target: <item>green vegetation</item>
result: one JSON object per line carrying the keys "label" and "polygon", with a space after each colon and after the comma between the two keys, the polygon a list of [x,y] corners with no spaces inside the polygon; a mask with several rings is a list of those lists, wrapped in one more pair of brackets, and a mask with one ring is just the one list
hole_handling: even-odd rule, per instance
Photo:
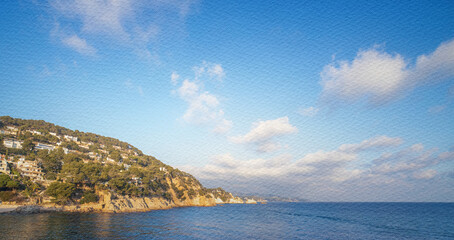
{"label": "green vegetation", "polygon": [[55,198],[55,202],[58,203],[62,204],[67,202],[75,192],[76,189],[74,184],[70,183],[52,182],[49,186],[46,191],[46,194]]}
{"label": "green vegetation", "polygon": [[10,190],[19,189],[21,186],[19,182],[15,180],[10,178],[8,175],[4,174],[0,174],[0,190]]}
{"label": "green vegetation", "polygon": [[12,201],[13,201],[13,200],[17,195],[17,193],[12,191],[0,191],[0,200],[3,201],[7,202]]}
{"label": "green vegetation", "polygon": [[85,191],[83,195],[81,200],[80,201],[81,204],[96,202],[98,202],[99,198],[95,193],[96,192],[90,191]]}
{"label": "green vegetation", "polygon": [[[0,198],[5,199],[19,199],[47,196],[52,197],[54,202],[59,204],[78,203],[82,204],[100,201],[96,191],[110,191],[113,196],[119,195],[135,197],[161,197],[169,201],[192,199],[198,196],[214,197],[227,200],[231,195],[221,189],[206,189],[191,175],[166,165],[152,156],[144,155],[140,150],[125,142],[91,133],[87,133],[76,130],[74,131],[39,120],[30,120],[16,119],[3,115],[0,119],[0,129],[4,129],[8,126],[13,126],[18,129],[17,134],[0,134],[0,153],[5,155],[15,163],[22,157],[37,164],[44,174],[45,184],[22,175],[20,170],[12,166],[10,176],[0,173]],[[15,139],[22,142],[22,149],[7,148],[2,144],[5,138]],[[52,150],[37,149],[37,143],[47,144],[56,147]],[[65,138],[64,135],[77,137],[78,141]],[[176,199],[173,199],[172,190],[175,194]],[[47,190],[43,185],[48,185]]]}

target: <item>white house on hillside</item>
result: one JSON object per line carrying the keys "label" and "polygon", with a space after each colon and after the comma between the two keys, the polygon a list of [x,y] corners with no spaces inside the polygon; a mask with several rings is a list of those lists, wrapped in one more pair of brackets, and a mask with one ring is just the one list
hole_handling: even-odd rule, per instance
{"label": "white house on hillside", "polygon": [[29,177],[33,180],[44,180],[43,178],[44,174],[42,171],[42,169],[38,164],[36,161],[29,161],[19,160],[16,165],[17,169],[21,172],[21,175]]}
{"label": "white house on hillside", "polygon": [[19,131],[17,130],[19,129],[13,126],[6,126],[6,128],[10,131],[15,132]]}
{"label": "white house on hillside", "polygon": [[51,151],[55,149],[55,146],[54,146],[47,144],[42,143],[38,143],[35,145],[35,149],[42,150],[46,150]]}
{"label": "white house on hillside", "polygon": [[0,129],[0,134],[4,134],[7,135],[12,134],[14,133],[7,130]]}
{"label": "white house on hillside", "polygon": [[35,135],[42,135],[42,133],[38,131],[34,130],[27,130],[27,132],[29,132]]}
{"label": "white house on hillside", "polygon": [[73,141],[77,142],[79,140],[77,139],[79,138],[68,135],[64,135],[64,138],[70,140],[71,141]]}
{"label": "white house on hillside", "polygon": [[6,160],[3,156],[0,156],[0,173],[9,174],[10,174],[10,170],[8,164]]}
{"label": "white house on hillside", "polygon": [[21,149],[22,147],[22,143],[24,142],[13,139],[5,139],[3,142],[4,146],[8,148],[12,148]]}

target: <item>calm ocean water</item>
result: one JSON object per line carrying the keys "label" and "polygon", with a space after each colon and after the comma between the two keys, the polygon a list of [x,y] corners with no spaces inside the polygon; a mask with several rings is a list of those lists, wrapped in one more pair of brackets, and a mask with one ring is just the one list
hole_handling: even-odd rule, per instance
{"label": "calm ocean water", "polygon": [[155,211],[142,213],[100,214],[52,213],[24,215],[6,214],[0,215],[0,239],[7,239],[454,239],[454,203],[270,203],[265,205],[228,205],[213,207],[194,207]]}

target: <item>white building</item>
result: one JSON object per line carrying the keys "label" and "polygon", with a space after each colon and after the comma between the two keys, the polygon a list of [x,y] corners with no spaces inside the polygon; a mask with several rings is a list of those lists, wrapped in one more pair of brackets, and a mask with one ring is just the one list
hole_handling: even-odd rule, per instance
{"label": "white building", "polygon": [[89,149],[89,147],[90,146],[81,144],[79,145],[78,146],[85,149]]}
{"label": "white building", "polygon": [[42,133],[38,131],[34,130],[27,130],[27,132],[29,132],[35,135],[42,135]]}
{"label": "white building", "polygon": [[15,132],[19,131],[17,130],[19,129],[13,126],[7,126],[7,129],[10,131]]}
{"label": "white building", "polygon": [[0,173],[9,174],[10,174],[10,170],[6,159],[5,160],[4,156],[0,156]]}
{"label": "white building", "polygon": [[22,147],[22,143],[24,142],[13,139],[5,139],[3,142],[4,146],[8,148],[12,148],[21,149]]}
{"label": "white building", "polygon": [[89,152],[88,155],[90,158],[98,160],[101,159],[101,155],[97,153],[93,152]]}
{"label": "white building", "polygon": [[125,170],[127,170],[132,166],[128,164],[123,164],[123,168],[124,166]]}
{"label": "white building", "polygon": [[35,149],[42,150],[46,150],[51,151],[55,149],[55,146],[47,144],[42,143],[38,143],[35,145]]}
{"label": "white building", "polygon": [[6,135],[13,134],[13,133],[7,130],[0,129],[0,134],[5,134]]}
{"label": "white building", "polygon": [[68,149],[63,147],[62,149],[64,152],[64,154],[67,154],[71,151]]}
{"label": "white building", "polygon": [[64,138],[68,140],[77,142],[79,140],[77,139],[79,138],[68,135],[64,135]]}
{"label": "white building", "polygon": [[16,165],[17,169],[21,172],[21,175],[29,177],[33,180],[44,180],[43,175],[44,177],[44,173],[42,172],[42,168],[37,165],[39,164],[35,161],[33,161],[19,160]]}

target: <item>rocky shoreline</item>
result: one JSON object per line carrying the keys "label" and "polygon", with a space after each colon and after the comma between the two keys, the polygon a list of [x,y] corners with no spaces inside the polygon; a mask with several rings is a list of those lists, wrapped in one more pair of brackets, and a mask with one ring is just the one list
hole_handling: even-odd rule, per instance
{"label": "rocky shoreline", "polygon": [[103,195],[99,202],[83,204],[58,205],[51,203],[40,204],[12,205],[0,205],[0,213],[14,213],[27,214],[58,211],[67,212],[92,212],[113,213],[136,212],[143,212],[155,210],[169,209],[179,207],[208,207],[215,206],[219,204],[256,204],[256,200],[248,199],[244,200],[240,198],[236,197],[231,198],[224,201],[218,198],[208,198],[204,196],[200,196],[182,201],[176,200],[169,201],[160,197],[142,197],[114,196],[109,193]]}

